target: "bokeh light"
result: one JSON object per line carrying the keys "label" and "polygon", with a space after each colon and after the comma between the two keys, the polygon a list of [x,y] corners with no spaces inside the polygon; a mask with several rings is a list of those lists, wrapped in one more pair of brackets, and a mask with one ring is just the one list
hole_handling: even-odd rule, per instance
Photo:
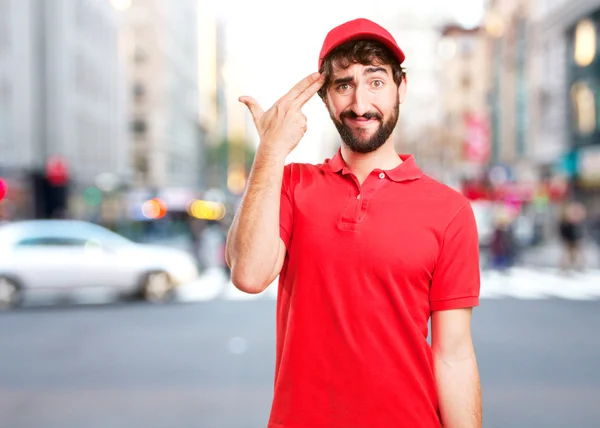
{"label": "bokeh light", "polygon": [[150,219],[158,219],[162,218],[166,215],[167,211],[167,207],[164,201],[158,198],[154,198],[143,203],[141,210],[145,218]]}
{"label": "bokeh light", "polygon": [[596,30],[593,22],[588,19],[584,19],[577,24],[575,31],[575,44],[574,59],[577,65],[581,67],[586,67],[592,63],[596,54]]}
{"label": "bokeh light", "polygon": [[232,194],[236,195],[240,195],[244,191],[246,184],[246,175],[245,170],[243,166],[237,165],[232,165],[229,169],[227,180],[227,184],[228,188]]}
{"label": "bokeh light", "polygon": [[95,187],[90,187],[84,190],[84,195],[83,195],[85,203],[90,206],[99,206],[102,201],[102,194],[101,190]]}
{"label": "bokeh light", "polygon": [[198,219],[211,220],[220,220],[224,218],[226,214],[226,207],[221,203],[209,201],[200,200],[196,200],[190,205],[189,212],[190,215]]}

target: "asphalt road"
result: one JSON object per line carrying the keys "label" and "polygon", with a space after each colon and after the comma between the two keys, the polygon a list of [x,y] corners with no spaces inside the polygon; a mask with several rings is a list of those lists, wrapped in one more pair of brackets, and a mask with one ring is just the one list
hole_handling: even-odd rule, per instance
{"label": "asphalt road", "polygon": [[[275,303],[271,298],[245,301],[214,300],[203,302],[157,306],[142,303],[89,306],[34,307],[0,314],[0,427],[13,428],[109,428],[188,428],[265,428],[271,400],[274,359],[274,325]],[[564,428],[599,427],[600,414],[600,301],[536,300],[483,300],[474,317],[473,329],[481,373],[484,404],[484,428]]]}

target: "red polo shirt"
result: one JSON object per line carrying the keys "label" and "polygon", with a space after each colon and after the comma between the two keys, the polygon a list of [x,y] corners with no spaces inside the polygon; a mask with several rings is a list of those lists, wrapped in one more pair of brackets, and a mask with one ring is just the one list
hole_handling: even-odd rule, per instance
{"label": "red polo shirt", "polygon": [[281,197],[280,234],[288,250],[278,285],[276,366],[274,397],[268,428],[440,428],[440,421],[431,349],[427,341],[430,311],[478,306],[479,286],[479,255],[476,225],[469,201],[456,191],[424,175],[411,156],[400,155],[403,163],[393,170],[374,170],[361,185],[345,164],[338,150],[337,156],[320,165],[290,164],[285,167]]}

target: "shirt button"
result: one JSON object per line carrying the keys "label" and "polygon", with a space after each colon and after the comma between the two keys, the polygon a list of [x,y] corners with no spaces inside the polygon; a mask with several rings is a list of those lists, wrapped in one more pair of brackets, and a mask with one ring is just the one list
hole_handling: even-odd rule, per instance
{"label": "shirt button", "polygon": [[385,178],[385,174],[383,172],[379,174],[379,178],[381,179]]}

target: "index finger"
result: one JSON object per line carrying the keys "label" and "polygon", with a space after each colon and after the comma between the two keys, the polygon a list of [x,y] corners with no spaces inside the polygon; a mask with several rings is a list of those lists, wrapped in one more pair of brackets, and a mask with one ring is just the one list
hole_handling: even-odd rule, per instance
{"label": "index finger", "polygon": [[297,97],[293,103],[294,106],[300,108],[314,96],[319,90],[323,86],[325,79],[320,78],[314,82],[309,86]]}
{"label": "index finger", "polygon": [[306,77],[296,84],[281,100],[288,101],[293,101],[315,82],[318,81],[321,75],[317,72],[315,72]]}

